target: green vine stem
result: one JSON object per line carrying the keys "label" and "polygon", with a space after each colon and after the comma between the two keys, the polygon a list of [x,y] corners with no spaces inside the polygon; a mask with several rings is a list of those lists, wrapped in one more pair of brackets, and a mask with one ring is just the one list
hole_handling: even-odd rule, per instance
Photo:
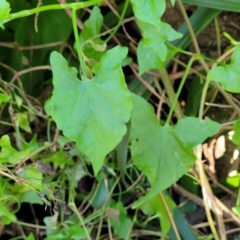
{"label": "green vine stem", "polygon": [[72,20],[74,35],[76,43],[77,52],[80,63],[80,65],[84,79],[85,78],[86,80],[87,76],[85,68],[85,65],[82,54],[81,49],[81,45],[78,32],[77,23],[77,16],[76,14],[77,8],[74,7],[72,10]]}
{"label": "green vine stem", "polygon": [[[194,62],[195,58],[191,58],[189,61],[183,76],[179,86],[178,89],[177,93],[176,94],[172,103],[172,105],[169,113],[168,116],[166,123],[167,124],[169,124],[170,121],[173,113],[174,111],[176,112],[177,110],[178,115],[181,114],[183,115],[182,111],[183,110],[179,111],[177,105],[181,109],[179,104],[178,103],[178,99],[183,87],[190,70],[193,62]],[[175,111],[175,107],[176,105],[176,109]],[[167,89],[166,90],[167,92]]]}
{"label": "green vine stem", "polygon": [[126,13],[127,7],[128,9],[129,1],[130,0],[126,0],[124,4],[124,5],[121,15],[117,24],[114,29],[110,35],[105,41],[106,44],[113,36],[114,36],[118,29],[121,25],[123,20]]}
{"label": "green vine stem", "polygon": [[172,104],[171,108],[170,110],[171,114],[168,114],[168,118],[170,122],[170,118],[173,111],[175,111],[177,118],[179,118],[183,117],[183,113],[181,108],[178,102],[173,100],[175,99],[175,93],[168,74],[166,68],[162,67],[164,68],[159,69],[160,76],[164,86],[169,99],[170,104]]}
{"label": "green vine stem", "polygon": [[102,0],[89,0],[91,1],[74,3],[62,4],[55,4],[43,6],[27,10],[20,11],[16,13],[10,13],[6,19],[2,22],[5,23],[15,19],[25,17],[38,13],[45,11],[51,10],[70,9],[75,9],[77,10],[83,8],[88,7],[99,4],[104,1]]}

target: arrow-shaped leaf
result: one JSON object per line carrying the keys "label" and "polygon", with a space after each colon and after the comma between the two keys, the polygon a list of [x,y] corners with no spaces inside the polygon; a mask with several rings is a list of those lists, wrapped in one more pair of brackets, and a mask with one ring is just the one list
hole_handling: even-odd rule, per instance
{"label": "arrow-shaped leaf", "polygon": [[62,130],[65,136],[72,140],[77,142],[77,145],[81,152],[88,156],[93,165],[95,174],[97,174],[103,164],[104,158],[121,140],[126,131],[125,123],[129,120],[132,106],[130,95],[125,82],[121,67],[121,63],[127,54],[127,48],[118,46],[105,53],[100,62],[95,68],[94,71],[96,74],[92,80],[86,79],[80,81],[77,77],[77,70],[74,68],[69,68],[66,60],[57,52],[52,53],[50,59],[53,71],[53,80],[54,88],[52,97],[50,103],[52,109],[51,114],[57,124],[58,128]]}
{"label": "arrow-shaped leaf", "polygon": [[[175,182],[191,168],[195,161],[195,157],[192,153],[192,147],[203,141],[209,136],[215,134],[219,129],[219,127],[215,126],[213,122],[204,125],[208,131],[204,131],[195,136],[197,130],[201,131],[202,126],[198,119],[197,120],[193,120],[191,125],[191,119],[182,120],[183,122],[177,127],[175,129],[168,125],[160,126],[151,106],[142,98],[133,94],[131,96],[133,104],[133,109],[131,113],[131,134],[130,139],[132,140],[131,145],[131,152],[134,164],[143,172],[146,174],[151,184],[151,188],[147,195],[135,204],[134,207],[138,207],[144,202],[165,189]],[[182,136],[183,129],[185,129],[185,135],[188,135],[189,137]],[[199,126],[196,121],[198,120]],[[190,123],[187,129],[186,127]]]}

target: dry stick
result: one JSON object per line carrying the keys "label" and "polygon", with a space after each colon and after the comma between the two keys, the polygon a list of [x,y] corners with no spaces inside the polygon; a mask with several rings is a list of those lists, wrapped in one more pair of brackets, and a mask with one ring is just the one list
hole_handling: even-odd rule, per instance
{"label": "dry stick", "polygon": [[[37,20],[38,20],[39,13],[40,12],[36,13],[34,20],[34,23],[35,31],[38,32]],[[43,6],[42,5],[42,0],[38,0],[38,2],[37,7]]]}
{"label": "dry stick", "polygon": [[221,56],[221,35],[220,31],[219,22],[217,17],[215,17],[214,22],[216,33],[217,46],[217,50],[218,56]]}
{"label": "dry stick", "polygon": [[[200,65],[197,66],[191,67],[190,72],[189,70],[189,75],[196,74],[200,76],[204,76],[198,72],[204,70],[204,68]],[[180,71],[178,72],[169,74],[169,77],[171,81],[182,78],[185,72],[186,71]],[[160,74],[154,71],[147,71],[148,74],[154,77],[161,78]],[[181,61],[175,58],[174,57],[174,61],[184,67],[186,67],[186,64],[185,64]],[[132,63],[137,70],[139,68],[137,64],[133,63]],[[210,62],[206,64],[209,65],[207,66],[211,67],[213,63]]]}
{"label": "dry stick", "polygon": [[162,96],[159,95],[152,86],[145,81],[141,76],[140,77],[132,64],[129,65],[131,69],[135,75],[143,84],[150,92],[160,100],[162,100],[165,104],[165,101]]}
{"label": "dry stick", "polygon": [[50,70],[52,69],[50,65],[44,65],[46,66],[41,66],[33,67],[26,69],[23,70],[18,72],[15,74],[14,75],[10,82],[11,83],[13,83],[16,79],[22,75],[33,71],[46,70]]}
{"label": "dry stick", "polygon": [[167,204],[163,195],[163,193],[159,193],[159,195],[163,203],[165,209],[167,213],[168,217],[170,221],[174,232],[176,236],[177,240],[181,240],[181,238],[179,234],[178,230],[174,221],[171,213]]}
{"label": "dry stick", "polygon": [[[195,36],[195,34],[192,28],[191,24],[187,15],[184,7],[181,1],[182,0],[177,0],[177,3],[183,17],[188,29],[189,33],[191,37],[194,48],[196,52],[200,57],[201,54],[201,53],[197,40]],[[209,71],[209,69],[207,65],[203,59],[201,57],[199,60],[199,61],[202,65],[206,71]]]}
{"label": "dry stick", "polygon": [[213,235],[215,240],[219,239],[216,229],[214,225],[214,222],[212,218],[210,210],[212,209],[214,213],[218,228],[222,227],[224,229],[219,229],[219,231],[224,235],[219,235],[225,240],[226,238],[225,228],[222,217],[222,213],[215,201],[213,193],[205,173],[203,166],[202,159],[201,161],[202,153],[202,149],[201,145],[199,145],[194,149],[196,150],[195,154],[197,158],[196,163],[196,167],[198,171],[200,179],[200,181],[203,197],[203,201],[206,213],[207,218]]}
{"label": "dry stick", "polygon": [[218,182],[211,172],[211,171],[208,170],[206,166],[205,169],[205,170],[209,177],[213,182],[214,184],[226,192],[230,195],[236,198],[236,193],[235,193],[223,185]]}
{"label": "dry stick", "polygon": [[[160,122],[161,117],[161,113],[163,102],[162,100],[159,100],[159,103],[157,109],[157,117]],[[162,97],[164,100],[165,96],[165,89],[162,94]]]}
{"label": "dry stick", "polygon": [[64,42],[62,41],[58,41],[60,42],[55,42],[51,43],[43,44],[31,46],[19,46],[18,43],[12,42],[0,42],[0,46],[3,47],[5,47],[18,50],[20,51],[27,50],[34,50],[38,49],[47,48],[58,46],[64,44]]}

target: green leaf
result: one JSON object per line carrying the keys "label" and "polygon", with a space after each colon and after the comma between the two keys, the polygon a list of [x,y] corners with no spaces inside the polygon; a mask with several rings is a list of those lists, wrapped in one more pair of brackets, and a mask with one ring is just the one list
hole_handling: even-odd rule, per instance
{"label": "green leaf", "polygon": [[240,119],[238,119],[234,124],[234,134],[232,138],[232,142],[238,146],[239,148],[240,144]]}
{"label": "green leaf", "polygon": [[[94,8],[92,9],[90,17],[84,23],[84,27],[80,34],[80,40],[85,41],[99,34],[101,30],[103,21],[103,17],[98,6],[94,6]],[[93,40],[96,41],[96,39],[98,39],[97,41],[101,40],[98,38]]]}
{"label": "green leaf", "polygon": [[106,44],[98,37],[97,39],[96,37],[101,31],[103,21],[103,17],[98,6],[94,6],[94,7],[89,18],[84,23],[84,27],[80,34],[80,41],[82,45],[82,49],[84,54],[84,59],[87,64],[90,68],[94,67],[100,60],[106,49]]}
{"label": "green leaf", "polygon": [[0,224],[10,224],[11,222],[16,221],[16,219],[15,215],[10,212],[9,211],[4,204],[0,202]]}
{"label": "green leaf", "polygon": [[[144,204],[142,207],[144,214],[148,215],[157,214],[159,217],[161,221],[160,222],[161,227],[162,239],[166,239],[165,238],[171,226],[171,223],[169,219],[167,211],[163,202],[159,194],[150,199],[146,202]],[[170,211],[172,211],[176,206],[172,199],[171,199],[166,195],[163,192],[162,195],[164,197]]]}
{"label": "green leaf", "polygon": [[165,23],[164,23],[159,20],[157,27],[147,23],[139,23],[139,25],[143,32],[143,40],[142,40],[145,46],[152,49],[153,50],[158,53],[159,58],[163,61],[165,61],[167,56],[168,49],[165,43],[167,41],[172,41],[174,40],[182,37],[182,34],[175,31],[169,24]]}
{"label": "green leaf", "polygon": [[240,206],[235,206],[237,207],[233,207],[232,210],[239,218],[240,216]]}
{"label": "green leaf", "polygon": [[143,198],[139,202],[135,203],[134,207],[140,206],[143,202],[169,187],[173,183],[175,182],[192,167],[195,161],[195,157],[191,152],[191,150],[187,149],[175,135],[173,129],[166,125],[162,128],[159,124],[151,106],[143,99],[133,94],[132,95],[133,109],[131,115],[131,137],[132,141],[131,146],[131,152],[134,164],[143,172],[146,174],[151,184],[151,188],[148,194]]}
{"label": "green leaf", "polygon": [[222,87],[227,91],[231,92],[236,93],[240,92],[240,67],[239,69],[240,61],[240,47],[237,47],[231,58],[231,63],[224,66],[217,66],[213,68],[209,71],[207,75],[207,79],[211,81],[215,81],[221,83]]}
{"label": "green leaf", "polygon": [[43,162],[49,162],[54,164],[58,166],[62,169],[64,168],[65,164],[69,165],[73,165],[74,163],[74,162],[68,154],[67,152],[61,149],[52,156],[48,157],[43,159]]}
{"label": "green leaf", "polygon": [[32,204],[38,204],[43,205],[43,201],[40,198],[35,191],[31,190],[24,192],[21,196],[20,201],[23,202],[29,203]]}
{"label": "green leaf", "polygon": [[9,3],[5,0],[0,0],[0,26],[2,29],[3,27],[4,29],[3,24],[8,16],[11,10],[10,7]]}
{"label": "green leaf", "polygon": [[147,71],[152,69],[156,69],[160,68],[164,66],[164,64],[160,57],[159,56],[158,52],[157,52],[152,48],[146,47],[143,41],[144,40],[141,40],[138,45],[137,50],[137,55],[139,66],[139,73],[140,75]]}
{"label": "green leaf", "polygon": [[16,123],[17,127],[19,127],[25,131],[29,133],[31,133],[32,132],[30,127],[28,118],[28,114],[27,112],[24,112],[20,113],[16,113],[15,115]]}
{"label": "green leaf", "polygon": [[14,164],[26,157],[30,154],[31,150],[30,148],[27,148],[22,151],[18,151],[14,149],[11,145],[11,143],[8,135],[3,135],[0,141],[0,145],[2,149],[1,148],[0,157],[0,163],[9,163]]}
{"label": "green leaf", "polygon": [[0,105],[1,107],[2,103],[9,102],[11,100],[11,96],[7,94],[4,93],[0,93]]}
{"label": "green leaf", "polygon": [[122,239],[126,239],[127,240],[131,238],[126,238],[126,237],[128,233],[130,228],[131,228],[132,222],[130,218],[128,217],[126,209],[124,207],[122,202],[119,202],[111,206],[119,212],[118,217],[117,219],[111,218],[111,225],[115,234]]}
{"label": "green leaf", "polygon": [[[65,229],[65,231],[64,231],[66,235],[67,238],[68,236],[68,239],[75,240],[81,239],[85,239],[86,237],[86,233],[84,229],[77,224],[76,224],[72,226],[70,226],[68,225]],[[91,229],[89,228],[87,228],[89,234],[91,234]]]}
{"label": "green leaf", "polygon": [[203,142],[206,138],[213,136],[215,134],[220,130],[221,126],[220,124],[211,120],[207,118],[203,120],[202,120],[198,118],[190,117],[186,117],[179,120],[178,121],[174,129],[175,134],[180,141],[187,147],[191,149],[192,148]]}
{"label": "green leaf", "polygon": [[27,240],[35,240],[35,238],[33,234],[31,232],[26,239]]}
{"label": "green leaf", "polygon": [[143,0],[131,0],[133,7],[134,14],[138,20],[154,25],[158,24],[160,18],[163,14],[164,13],[166,8],[166,4],[165,0],[147,0],[149,1]]}
{"label": "green leaf", "polygon": [[165,10],[166,6],[165,0],[157,1],[159,0],[151,0],[147,1],[143,0],[132,0],[133,7],[134,13],[138,21],[138,24],[141,29],[143,33],[143,38],[140,42],[137,49],[137,54],[139,66],[139,70],[140,74],[141,74],[148,70],[152,69],[156,69],[162,67],[166,58],[168,54],[168,49],[165,43],[167,41],[172,41],[182,36],[182,34],[176,32],[169,24],[161,22],[160,19]]}
{"label": "green leaf", "polygon": [[126,56],[127,52],[127,48],[118,46],[105,53],[100,62],[93,70],[96,75],[92,80],[84,79],[81,82],[77,77],[77,70],[74,68],[69,68],[66,60],[57,52],[52,53],[50,59],[53,71],[53,84],[54,86],[53,95],[50,101],[52,109],[51,114],[57,124],[58,128],[62,130],[65,136],[72,140],[77,142],[77,145],[81,152],[88,156],[93,165],[94,173],[97,174],[103,164],[104,158],[121,140],[126,131],[125,123],[129,120],[132,107],[130,95],[125,82],[121,67],[121,62]]}

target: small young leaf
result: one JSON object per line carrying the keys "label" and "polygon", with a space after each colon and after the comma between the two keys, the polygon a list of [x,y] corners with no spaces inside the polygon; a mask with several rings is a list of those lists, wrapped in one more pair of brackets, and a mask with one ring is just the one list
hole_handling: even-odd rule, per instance
{"label": "small young leaf", "polygon": [[143,32],[143,41],[145,46],[149,48],[151,48],[157,52],[159,57],[162,61],[165,61],[167,54],[168,49],[165,43],[167,41],[172,41],[174,40],[182,37],[182,34],[175,31],[169,24],[162,22],[159,20],[158,26],[154,26],[147,23],[139,23],[139,25]]}
{"label": "small young leaf", "polygon": [[74,68],[69,68],[65,59],[57,52],[52,53],[50,59],[53,71],[53,82],[54,86],[53,95],[50,101],[52,109],[51,114],[53,118],[56,122],[59,129],[63,130],[64,135],[73,141],[77,141],[77,145],[81,152],[88,156],[93,165],[94,173],[97,174],[103,164],[104,158],[121,140],[126,131],[125,123],[129,120],[132,107],[130,95],[125,82],[121,67],[121,62],[126,56],[127,52],[127,48],[118,46],[105,53],[100,62],[93,70],[96,75],[92,80],[84,79],[81,82],[77,77],[77,70]]}
{"label": "small young leaf", "polygon": [[137,55],[139,66],[139,73],[140,75],[149,70],[153,69],[157,69],[163,67],[164,65],[163,61],[162,61],[157,52],[153,49],[146,46],[145,45],[143,41],[144,40],[141,40],[138,45],[137,50]]}
{"label": "small young leaf", "polygon": [[27,112],[24,112],[20,113],[16,113],[15,115],[16,123],[17,127],[19,127],[25,131],[29,133],[31,133],[32,132],[30,127],[28,118],[28,114]]}
{"label": "small young leaf", "polygon": [[0,105],[1,107],[2,103],[9,102],[11,100],[11,96],[4,93],[0,93]]}
{"label": "small young leaf", "polygon": [[224,66],[217,66],[213,68],[208,72],[207,77],[208,80],[213,81],[219,82],[225,90],[231,92],[236,93],[240,92],[240,67],[239,69],[240,63],[240,47],[237,47],[231,58],[231,63]]}
{"label": "small young leaf", "polygon": [[114,203],[113,208],[119,211],[119,214],[117,219],[113,218],[111,218],[111,225],[115,234],[122,239],[123,239],[127,240],[131,238],[126,238],[127,235],[131,227],[132,223],[131,219],[128,217],[126,209],[124,207],[122,202],[117,202],[119,203]]}
{"label": "small young leaf", "polygon": [[62,150],[57,151],[54,155],[46,158],[43,158],[43,162],[47,163],[48,162],[53,163],[53,164],[58,166],[62,169],[63,169],[65,165],[73,165],[74,163],[74,162],[68,154],[67,152],[61,149]]}
{"label": "small young leaf", "polygon": [[11,10],[10,7],[9,3],[5,0],[0,0],[0,26],[2,29],[3,27],[4,29],[3,24],[5,21],[4,21],[9,14]]}
{"label": "small young leaf", "polygon": [[8,135],[3,135],[0,141],[0,145],[2,149],[1,148],[0,157],[0,163],[9,163],[14,164],[21,160],[22,159],[26,157],[30,154],[31,150],[30,148],[27,148],[22,151],[18,151],[14,149],[11,145],[10,139]]}
{"label": "small young leaf", "polygon": [[103,17],[98,6],[94,6],[91,13],[90,17],[84,22],[84,27],[80,34],[80,41],[82,44],[82,48],[84,55],[84,59],[89,67],[91,68],[95,66],[100,60],[104,53],[106,49],[106,44],[98,37],[99,38],[94,37],[97,36],[101,31],[103,21]]}
{"label": "small young leaf", "polygon": [[218,132],[220,130],[221,126],[220,124],[211,120],[207,118],[203,120],[202,120],[198,118],[190,117],[186,117],[179,120],[174,128],[174,130],[175,134],[185,146],[191,149],[192,148],[203,142],[207,138],[212,136]]}
{"label": "small young leaf", "polygon": [[147,0],[149,1],[143,0],[131,0],[133,7],[134,14],[138,20],[154,25],[157,25],[161,16],[162,16],[165,11],[166,7],[166,3],[165,0]]}

